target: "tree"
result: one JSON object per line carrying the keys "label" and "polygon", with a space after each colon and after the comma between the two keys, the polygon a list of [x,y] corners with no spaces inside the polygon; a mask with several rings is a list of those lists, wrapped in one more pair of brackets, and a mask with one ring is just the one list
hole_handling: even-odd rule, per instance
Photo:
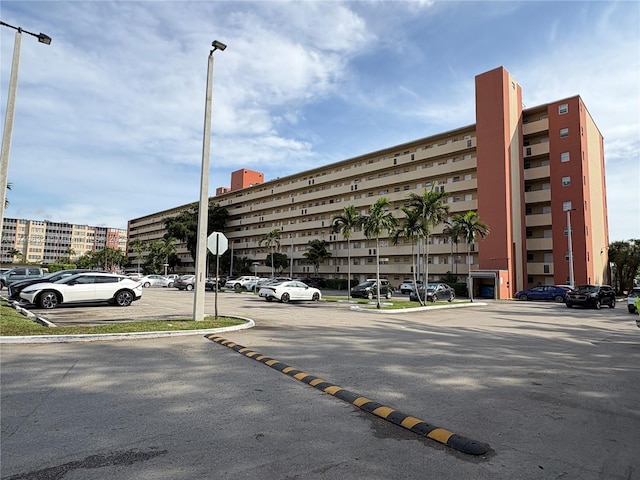
{"label": "tree", "polygon": [[247,257],[234,257],[234,272],[237,272],[238,275],[248,274],[248,275],[252,274],[252,265],[255,262]]}
{"label": "tree", "polygon": [[460,230],[460,226],[452,223],[448,223],[448,226],[443,229],[443,234],[449,238],[451,245],[451,255],[453,260],[454,266],[454,272],[457,277],[457,264],[456,259],[454,256],[454,245],[455,247],[455,256],[457,256],[459,251],[459,242],[463,235],[463,234]]}
{"label": "tree", "polygon": [[[171,237],[185,243],[186,247],[195,262],[196,257],[198,236],[197,232],[199,204],[195,204],[189,209],[184,211],[173,217],[167,218],[164,223],[167,231],[164,237]],[[217,203],[211,203],[209,206],[207,226],[207,236],[215,231],[224,232],[229,214],[225,207],[220,207]]]}
{"label": "tree", "polygon": [[379,238],[383,231],[387,231],[389,235],[394,231],[397,226],[397,220],[388,209],[390,202],[387,198],[381,197],[371,206],[367,215],[363,216],[362,224],[364,233],[368,239],[375,238],[376,242],[376,262],[377,308],[380,309],[380,297],[379,246]]}
{"label": "tree", "polygon": [[109,247],[105,247],[105,248],[96,252],[93,257],[96,263],[95,267],[99,267],[106,271],[117,271],[126,259],[125,253],[120,250]]}
{"label": "tree", "polygon": [[275,248],[279,249],[280,245],[281,235],[281,230],[276,228],[262,237],[259,242],[259,245],[265,245],[271,251],[271,255],[272,261],[270,262],[271,266],[271,277],[275,277],[274,270],[274,266],[273,257]]}
{"label": "tree", "polygon": [[324,240],[315,239],[308,242],[309,247],[303,255],[307,260],[307,262],[313,265],[314,269],[315,276],[317,277],[320,264],[323,264],[325,260],[331,257],[332,255],[327,249],[328,243]]}
{"label": "tree", "polygon": [[[9,202],[8,198],[5,198],[5,204],[4,208],[7,209],[10,204],[10,200]],[[8,182],[6,188],[7,192],[8,191],[12,189],[12,183],[10,182]]]}
{"label": "tree", "polygon": [[449,211],[449,207],[442,202],[448,196],[445,192],[437,190],[433,188],[429,191],[425,188],[422,195],[411,193],[409,195],[409,206],[415,209],[421,219],[423,227],[425,247],[423,251],[425,259],[424,261],[425,269],[425,288],[429,281],[428,272],[428,254],[429,239],[431,234],[432,228],[446,221]]}
{"label": "tree", "polygon": [[14,257],[18,257],[20,263],[21,262],[22,262],[24,256],[23,252],[14,248],[9,253],[9,254],[12,258]]}
{"label": "tree", "polygon": [[[414,286],[416,286],[416,292],[419,293],[417,289],[417,256],[414,256],[414,247],[420,237],[425,235],[425,230],[424,225],[421,220],[420,212],[414,208],[402,207],[401,209],[405,215],[400,224],[400,228],[395,233],[392,238],[393,244],[397,245],[400,237],[403,237],[409,240],[411,245],[411,255],[413,263],[412,267]],[[424,299],[418,294],[418,299],[421,305],[424,305]]]}
{"label": "tree", "polygon": [[146,243],[139,238],[134,238],[129,244],[129,249],[135,253],[136,253],[136,257],[138,265],[137,271],[140,272],[140,265],[142,260],[141,255],[143,251],[146,247]]}
{"label": "tree", "polygon": [[332,231],[335,233],[341,233],[343,237],[347,240],[348,260],[348,281],[347,286],[348,300],[350,300],[351,274],[350,240],[352,235],[352,232],[361,226],[362,219],[361,215],[357,212],[354,205],[344,207],[342,214],[334,216],[332,220]]}
{"label": "tree", "polygon": [[[480,220],[477,211],[468,211],[465,215],[457,214],[452,217],[452,224],[461,234],[462,238],[464,238],[467,244],[467,258],[470,256],[470,252],[471,246],[477,237],[484,238],[490,233],[490,229],[485,223]],[[467,259],[468,270],[468,294],[471,302],[473,302],[473,290],[471,280],[471,265]]]}
{"label": "tree", "polygon": [[613,264],[613,275],[615,283],[612,278],[612,285],[619,294],[633,289],[635,279],[640,273],[640,239],[633,239],[628,241],[617,241],[610,244],[608,250],[608,262]]}
{"label": "tree", "polygon": [[283,269],[287,268],[289,265],[289,258],[286,254],[280,253],[274,253],[276,254],[271,254],[266,257],[265,261],[265,265],[269,267],[273,267],[278,273],[281,273]]}

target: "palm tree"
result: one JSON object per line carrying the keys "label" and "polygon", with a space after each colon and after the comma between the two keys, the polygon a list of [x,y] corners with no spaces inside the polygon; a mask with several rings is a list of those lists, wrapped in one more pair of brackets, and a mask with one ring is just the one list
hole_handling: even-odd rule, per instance
{"label": "palm tree", "polygon": [[24,256],[23,252],[14,248],[9,253],[13,260],[13,257],[17,257],[19,258],[19,262],[22,262],[22,260]]}
{"label": "palm tree", "polygon": [[[7,192],[8,191],[12,189],[12,183],[10,182],[8,182],[6,188]],[[5,203],[4,208],[6,209],[10,204],[10,200],[9,202],[8,198],[5,198]]]}
{"label": "palm tree", "polygon": [[[165,258],[165,263],[168,268],[169,262],[169,258],[175,255],[177,251],[176,243],[176,239],[170,236],[165,236],[164,241],[162,247],[162,253]],[[164,272],[166,275],[166,266]]]}
{"label": "palm tree", "polygon": [[[485,223],[480,220],[477,211],[468,211],[465,215],[457,214],[452,217],[452,223],[459,231],[467,244],[467,258],[470,256],[470,251],[471,245],[477,237],[484,238],[490,233],[490,229]],[[468,270],[468,285],[470,302],[473,302],[473,291],[471,281],[471,265],[467,259]]]}
{"label": "palm tree", "polygon": [[454,244],[455,246],[455,254],[457,257],[459,250],[459,242],[463,234],[460,230],[460,226],[452,223],[448,223],[448,226],[443,229],[443,234],[447,236],[450,240],[451,244],[451,255],[453,260],[454,266],[454,273],[457,277],[457,264],[455,260],[454,253]]}
{"label": "palm tree", "polygon": [[308,259],[306,260],[314,266],[314,272],[316,277],[318,276],[318,272],[320,264],[324,263],[324,259],[325,260],[333,255],[327,250],[327,242],[324,240],[315,239],[308,242],[310,248],[302,255]]}
{"label": "palm tree", "polygon": [[[403,237],[409,240],[411,245],[411,255],[413,263],[412,267],[414,284],[417,292],[417,260],[414,254],[414,247],[421,235],[425,234],[424,224],[422,223],[418,210],[406,207],[402,207],[401,210],[405,213],[405,217],[401,220],[400,228],[395,233],[392,238],[393,244],[397,245],[400,237]],[[424,305],[423,299],[418,295],[419,302]]]}
{"label": "palm tree", "polygon": [[365,236],[369,239],[375,237],[376,241],[376,278],[377,302],[376,307],[380,309],[380,290],[379,253],[379,237],[385,229],[389,235],[397,228],[398,221],[388,209],[390,202],[387,198],[381,197],[370,207],[368,215],[363,216],[362,223]]}
{"label": "palm tree", "polygon": [[139,238],[134,238],[129,244],[129,249],[135,253],[136,253],[136,257],[138,261],[138,273],[140,273],[141,255],[147,244]]}
{"label": "palm tree", "polygon": [[357,213],[355,206],[351,205],[344,208],[342,214],[334,216],[332,220],[332,231],[335,233],[341,233],[343,237],[347,240],[348,252],[348,281],[347,286],[348,300],[350,300],[351,269],[350,250],[350,239],[353,231],[360,227],[362,218],[359,213]]}
{"label": "palm tree", "polygon": [[275,276],[274,272],[274,268],[273,255],[275,249],[280,247],[281,234],[281,230],[277,228],[266,234],[259,242],[259,245],[264,245],[271,250],[271,277]]}
{"label": "palm tree", "polygon": [[447,195],[447,193],[437,190],[433,188],[429,191],[425,188],[422,195],[411,193],[409,195],[409,206],[416,209],[423,224],[425,246],[424,250],[425,280],[425,289],[429,281],[428,272],[428,246],[432,228],[446,221],[449,211],[449,207],[442,202]]}

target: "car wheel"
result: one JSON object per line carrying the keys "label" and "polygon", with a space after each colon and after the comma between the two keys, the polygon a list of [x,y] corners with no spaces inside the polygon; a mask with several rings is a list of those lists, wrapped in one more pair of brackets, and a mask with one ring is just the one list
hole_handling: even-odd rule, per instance
{"label": "car wheel", "polygon": [[267,302],[272,302],[273,298],[274,297],[268,296],[266,296],[265,299]]}
{"label": "car wheel", "polygon": [[636,310],[634,306],[632,305],[628,305],[628,312],[634,314],[636,313]]}
{"label": "car wheel", "polygon": [[169,282],[169,285],[168,283],[167,288],[172,288],[174,286],[173,282]]}
{"label": "car wheel", "polygon": [[319,301],[320,297],[319,293],[315,292],[312,297],[312,300],[315,301]]}
{"label": "car wheel", "polygon": [[239,292],[242,288],[243,287],[239,284],[235,284],[234,287],[233,287],[236,292]]}
{"label": "car wheel", "polygon": [[288,293],[283,293],[281,297],[281,302],[284,303],[288,303],[290,301],[290,297]]}
{"label": "car wheel", "polygon": [[150,282],[145,282],[143,285],[144,288],[149,288],[150,286]]}
{"label": "car wheel", "polygon": [[523,301],[527,301],[528,300],[528,296],[525,294],[523,294],[519,296],[519,299]]}
{"label": "car wheel", "polygon": [[455,298],[454,295],[455,294],[451,294],[448,300],[448,302],[453,302],[454,298]]}
{"label": "car wheel", "polygon": [[374,296],[372,292],[368,292],[367,297],[370,300],[372,300]]}
{"label": "car wheel", "polygon": [[432,297],[432,302],[436,303],[435,302],[439,299],[438,298],[437,294],[434,293]]}
{"label": "car wheel", "polygon": [[615,304],[616,302],[615,298],[613,299],[612,300],[609,305],[610,308],[615,308]]}
{"label": "car wheel", "polygon": [[53,309],[58,305],[59,301],[57,294],[53,291],[45,291],[38,297],[37,304],[40,308],[47,309]]}
{"label": "car wheel", "polygon": [[118,291],[114,297],[115,304],[118,306],[130,306],[134,299],[134,295],[131,291],[127,290]]}
{"label": "car wheel", "polygon": [[194,286],[191,284],[187,284],[185,288],[186,288],[187,291],[189,291],[193,290]]}
{"label": "car wheel", "polygon": [[569,302],[566,302],[567,309],[568,308],[572,308],[573,305]]}
{"label": "car wheel", "polygon": [[601,303],[599,299],[598,298],[595,302],[595,306],[594,304],[595,309],[600,310],[601,308]]}
{"label": "car wheel", "polygon": [[390,300],[392,297],[392,293],[390,289],[386,294],[386,299]]}
{"label": "car wheel", "polygon": [[564,301],[564,300],[563,296],[559,295],[556,295],[554,299],[556,303],[563,303]]}

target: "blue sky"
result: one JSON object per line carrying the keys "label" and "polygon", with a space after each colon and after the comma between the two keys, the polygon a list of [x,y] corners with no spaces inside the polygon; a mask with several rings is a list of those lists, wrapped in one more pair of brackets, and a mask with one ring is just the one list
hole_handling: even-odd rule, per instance
{"label": "blue sky", "polygon": [[[23,35],[9,177],[12,186],[6,217],[126,228],[128,220],[199,200],[207,57],[214,38],[229,46],[215,53],[211,150],[210,195],[220,186],[229,186],[231,172],[243,167],[264,172],[266,181],[469,124],[475,123],[474,76],[503,65],[523,87],[523,102],[529,107],[580,94],[605,139],[610,241],[640,238],[640,2],[539,2],[327,1],[318,2],[60,1],[1,1],[0,12],[3,22],[52,37],[51,46],[40,45],[33,36]],[[0,28],[1,115],[4,119],[15,31],[6,27]]]}

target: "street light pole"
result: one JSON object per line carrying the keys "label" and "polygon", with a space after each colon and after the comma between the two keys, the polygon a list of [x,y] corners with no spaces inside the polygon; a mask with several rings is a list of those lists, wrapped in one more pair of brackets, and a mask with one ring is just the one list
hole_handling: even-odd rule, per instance
{"label": "street light pole", "polygon": [[569,284],[573,289],[574,285],[574,268],[573,262],[572,239],[571,218],[570,211],[575,211],[578,209],[572,208],[566,210],[567,216],[568,239],[569,269]]}
{"label": "street light pole", "polygon": [[196,274],[193,314],[194,321],[204,321],[205,272],[207,252],[208,194],[210,151],[211,121],[212,84],[213,70],[213,52],[218,49],[222,51],[227,46],[216,40],[212,42],[212,49],[209,54],[208,61],[205,107],[203,142],[199,210],[197,232],[197,247],[195,263],[195,276]]}
{"label": "street light pole", "polygon": [[6,191],[8,183],[8,173],[10,152],[16,100],[21,42],[23,32],[38,38],[39,42],[48,45],[51,43],[51,38],[43,33],[36,34],[8,24],[4,22],[0,21],[0,25],[8,27],[16,30],[12,63],[5,116],[5,120],[0,155],[0,242],[2,236],[4,217],[4,213],[6,198]]}

